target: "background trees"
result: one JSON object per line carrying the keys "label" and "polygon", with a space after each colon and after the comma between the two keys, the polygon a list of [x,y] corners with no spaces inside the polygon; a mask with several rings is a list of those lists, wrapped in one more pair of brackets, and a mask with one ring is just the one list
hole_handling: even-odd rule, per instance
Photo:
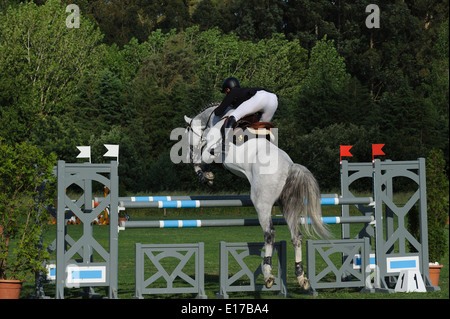
{"label": "background trees", "polygon": [[[81,14],[80,29],[67,29],[65,7],[70,1],[48,0],[34,1],[2,0],[0,4],[0,135],[9,144],[26,141],[67,161],[74,161],[77,154],[76,145],[91,144],[98,161],[102,160],[102,143],[117,143],[121,144],[120,161],[121,191],[156,191],[175,187],[180,190],[202,189],[186,164],[173,165],[167,158],[173,142],[168,138],[172,128],[184,126],[183,115],[194,115],[209,102],[222,100],[219,88],[223,79],[231,75],[238,77],[243,86],[262,86],[278,94],[280,103],[273,122],[279,127],[280,145],[296,161],[308,166],[319,178],[322,189],[336,188],[339,182],[334,173],[338,171],[339,144],[354,144],[355,160],[367,161],[370,157],[369,143],[387,143],[384,149],[392,160],[404,160],[427,156],[431,148],[442,149],[448,164],[448,1],[379,1],[381,29],[368,29],[365,25],[365,1],[274,0],[254,1],[232,0],[169,0],[162,3],[136,0],[118,1],[77,1]],[[245,189],[245,185],[235,185],[229,175],[218,166],[214,170],[220,176],[216,190],[237,191]]]}
{"label": "background trees", "polygon": [[60,156],[67,155],[67,150],[61,148],[60,141],[68,137],[77,140],[77,134],[71,135],[79,129],[72,126],[65,116],[77,116],[78,111],[74,103],[82,81],[100,68],[103,48],[101,32],[89,20],[83,20],[79,29],[69,29],[64,25],[68,15],[58,1],[49,1],[44,5],[39,6],[31,2],[21,3],[2,12],[0,16],[0,89],[1,93],[0,100],[1,111],[0,122],[0,136],[4,137],[11,144],[22,141],[28,141],[45,149],[45,151],[58,150]]}

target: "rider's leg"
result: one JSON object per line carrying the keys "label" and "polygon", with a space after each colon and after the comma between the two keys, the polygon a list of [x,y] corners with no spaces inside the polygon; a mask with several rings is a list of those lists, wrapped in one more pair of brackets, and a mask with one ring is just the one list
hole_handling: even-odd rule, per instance
{"label": "rider's leg", "polygon": [[261,90],[256,93],[253,97],[248,100],[244,102],[236,109],[229,116],[233,116],[237,121],[245,116],[259,112],[262,112],[261,121],[268,122],[271,120],[278,106],[278,100],[276,95],[267,91]]}
{"label": "rider's leg", "polygon": [[228,151],[228,147],[231,142],[232,142],[234,125],[236,124],[236,118],[232,115],[230,115],[227,120],[226,124],[225,124],[223,140],[222,141],[222,152],[226,153]]}
{"label": "rider's leg", "polygon": [[263,108],[262,113],[260,120],[262,122],[270,122],[272,119],[277,109],[278,105],[278,99],[276,95],[272,93],[267,93],[266,98],[265,107]]}
{"label": "rider's leg", "polygon": [[222,151],[226,153],[227,152],[227,148],[232,141],[232,130],[235,123],[242,118],[248,115],[253,114],[258,112],[262,112],[261,118],[260,120],[264,122],[270,122],[278,106],[278,99],[276,95],[267,91],[261,90],[256,93],[253,97],[248,100],[244,102],[236,109],[231,113],[229,117],[225,127],[225,131],[222,143]]}

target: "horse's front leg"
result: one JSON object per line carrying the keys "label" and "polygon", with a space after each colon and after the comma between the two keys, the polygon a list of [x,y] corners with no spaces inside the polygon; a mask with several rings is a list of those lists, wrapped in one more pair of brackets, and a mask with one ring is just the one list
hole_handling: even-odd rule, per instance
{"label": "horse's front leg", "polygon": [[193,165],[194,170],[198,177],[201,182],[204,180],[204,173],[202,168],[201,165]]}
{"label": "horse's front leg", "polygon": [[202,170],[202,167],[199,165],[194,165],[194,170],[196,173],[198,177],[200,182],[204,182],[208,184],[208,186],[212,186],[215,177],[213,173],[210,170],[210,166],[208,163],[207,166],[206,164]]}
{"label": "horse's front leg", "polygon": [[208,164],[204,166],[205,160],[204,162],[202,151],[203,143],[199,142],[198,145],[194,145],[192,148],[191,161],[194,170],[197,175],[200,182],[204,182],[208,184],[210,186],[212,186],[214,178],[214,174],[210,171],[209,166]]}
{"label": "horse's front leg", "polygon": [[212,128],[206,136],[206,145],[201,153],[201,163],[204,164],[203,170],[200,164],[194,165],[194,169],[199,178],[200,181],[205,182],[212,187],[215,176],[210,169],[210,163],[221,163],[221,159],[220,152],[218,152],[218,147],[219,149],[221,139],[219,130]]}
{"label": "horse's front leg", "polygon": [[221,144],[222,138],[220,130],[213,126],[208,132],[206,136],[206,145],[202,153],[202,162],[209,164],[214,162],[217,163],[221,163],[222,154],[221,153]]}
{"label": "horse's front leg", "polygon": [[196,146],[195,145],[192,149],[191,162],[193,166],[194,170],[197,175],[199,179],[199,181],[203,182],[204,180],[204,172],[202,168],[203,163],[202,162],[202,154],[201,152],[202,146],[200,145]]}
{"label": "horse's front leg", "polygon": [[196,161],[193,165],[194,170],[197,175],[200,182],[206,182],[208,186],[212,186],[215,177],[213,173],[211,172],[209,164],[204,164],[203,155],[200,156],[201,160],[200,159],[197,163]]}

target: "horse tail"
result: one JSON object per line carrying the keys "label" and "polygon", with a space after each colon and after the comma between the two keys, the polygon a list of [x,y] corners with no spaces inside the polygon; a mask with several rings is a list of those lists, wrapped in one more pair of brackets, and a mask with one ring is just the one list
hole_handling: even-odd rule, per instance
{"label": "horse tail", "polygon": [[289,170],[287,179],[280,196],[279,201],[285,214],[285,218],[294,218],[298,220],[300,216],[304,218],[309,218],[310,223],[306,222],[304,224],[305,233],[311,236],[311,225],[315,233],[322,238],[329,238],[330,234],[326,226],[322,220],[321,199],[319,186],[317,181],[311,172],[306,167],[294,163]]}

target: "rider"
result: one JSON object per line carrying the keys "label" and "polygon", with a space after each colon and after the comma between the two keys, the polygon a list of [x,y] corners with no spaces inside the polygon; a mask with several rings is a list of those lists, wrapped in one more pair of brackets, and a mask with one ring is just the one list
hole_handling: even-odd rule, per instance
{"label": "rider", "polygon": [[[278,99],[275,94],[261,88],[241,88],[238,80],[234,77],[227,77],[222,84],[222,93],[225,93],[225,97],[219,106],[215,109],[214,114],[217,116],[222,116],[226,109],[231,105],[235,110],[230,115],[225,125],[225,132],[230,128],[234,128],[237,121],[244,117],[258,112],[262,113],[260,120],[262,122],[270,122],[278,106]],[[225,151],[225,139],[224,137],[223,146],[223,151]]]}

